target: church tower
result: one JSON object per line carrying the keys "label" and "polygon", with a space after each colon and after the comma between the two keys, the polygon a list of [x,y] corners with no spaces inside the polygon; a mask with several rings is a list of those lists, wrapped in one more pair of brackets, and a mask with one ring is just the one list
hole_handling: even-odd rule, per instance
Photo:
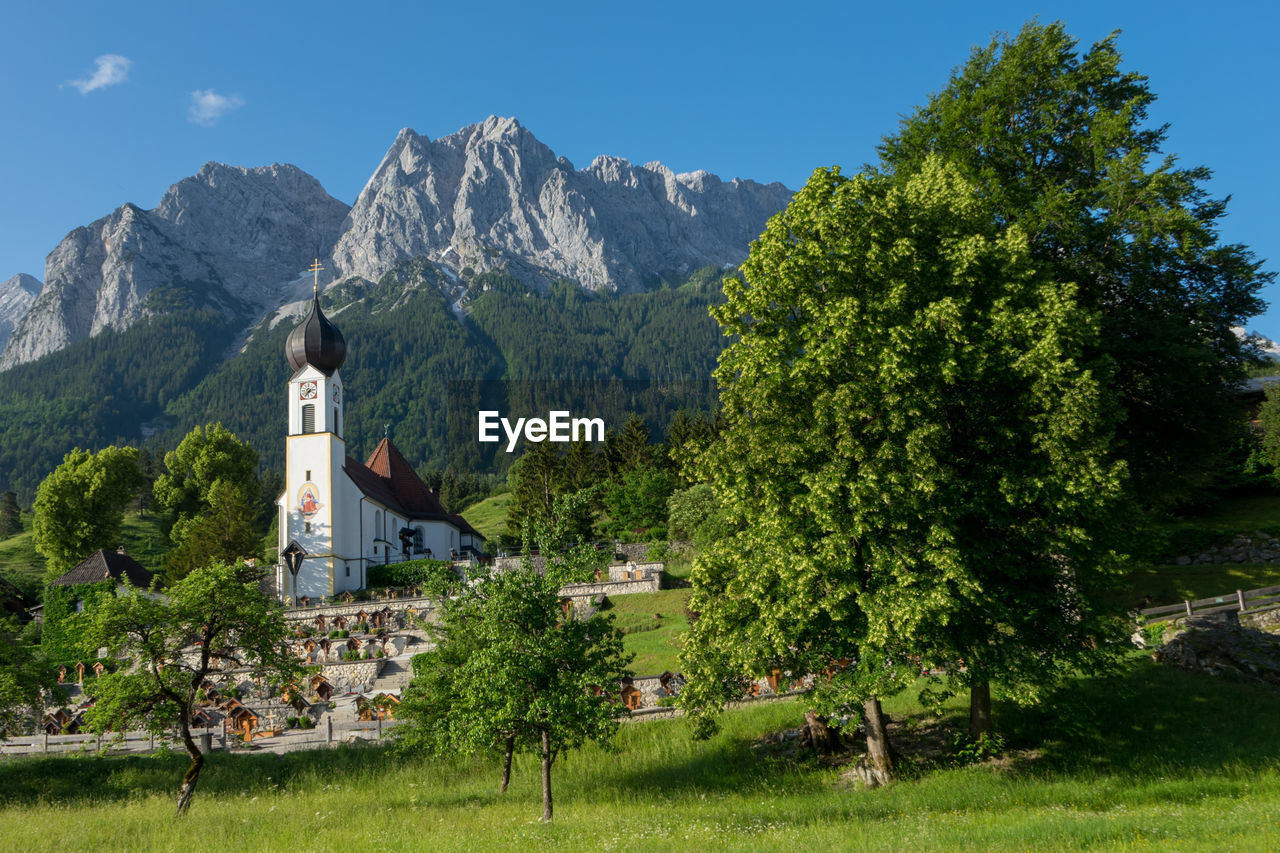
{"label": "church tower", "polygon": [[[339,329],[324,316],[319,303],[317,287],[308,315],[289,333],[284,351],[293,373],[288,385],[285,491],[281,498],[280,541],[282,556],[289,548],[303,552],[295,588],[289,572],[282,574],[281,594],[314,597],[332,595],[349,586],[339,580],[339,567],[342,563],[340,516],[336,513],[346,452],[343,437],[343,389],[339,371],[346,354],[346,343]],[[312,268],[318,274],[318,263]]]}
{"label": "church tower", "polygon": [[323,315],[319,302],[317,289],[307,316],[289,333],[284,351],[292,372],[287,388],[287,422],[285,488],[278,500],[279,555],[275,587],[286,604],[307,597],[314,600],[364,588],[374,567],[412,559],[445,559],[475,561],[482,559],[484,537],[460,516],[449,513],[387,436],[363,463],[347,456],[344,438],[344,388],[339,372],[346,355],[346,343],[339,329]]}

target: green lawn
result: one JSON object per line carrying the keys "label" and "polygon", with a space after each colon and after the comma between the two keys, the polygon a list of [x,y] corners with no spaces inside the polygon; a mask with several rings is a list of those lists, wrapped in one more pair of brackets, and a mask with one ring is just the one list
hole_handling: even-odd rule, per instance
{"label": "green lawn", "polygon": [[[802,707],[796,702],[761,704],[724,715],[724,730],[710,741],[693,741],[683,719],[623,725],[611,751],[593,748],[564,756],[555,764],[556,821],[541,826],[537,763],[523,755],[517,760],[509,793],[499,796],[497,760],[430,761],[373,747],[287,755],[213,755],[189,815],[182,822],[171,819],[173,795],[184,765],[182,758],[55,758],[0,761],[0,826],[5,850],[244,850],[885,850],[1269,850],[1280,846],[1280,723],[1275,690],[1185,674],[1134,655],[1116,677],[1076,681],[1053,698],[1055,713],[997,708],[997,720],[1012,746],[1005,761],[966,767],[904,763],[907,777],[886,789],[867,791],[843,786],[838,767],[751,746],[758,735],[799,724]],[[893,714],[913,705],[906,700],[887,704]]]}
{"label": "green lawn", "polygon": [[[1137,562],[1129,577],[1126,602],[1136,607],[1148,596],[1155,605],[1176,603],[1185,599],[1193,599],[1280,584],[1280,564],[1152,565]],[[1163,533],[1168,539],[1166,560],[1185,553],[1193,555],[1204,549],[1226,542],[1236,533],[1253,534],[1261,532],[1280,536],[1280,495],[1247,495],[1223,499],[1205,511],[1186,515],[1166,523]]]}
{"label": "green lawn", "polygon": [[1239,590],[1249,590],[1280,584],[1280,564],[1224,564],[1218,565],[1163,566],[1137,566],[1130,573],[1128,599],[1136,608],[1149,595],[1153,606],[1177,603],[1184,600],[1205,598]]}
{"label": "green lawn", "polygon": [[22,512],[21,519],[24,528],[22,532],[0,541],[0,575],[15,585],[26,594],[36,598],[40,598],[44,567],[44,559],[35,549],[30,529],[32,520],[31,512]]}
{"label": "green lawn", "polygon": [[636,655],[630,667],[638,676],[658,675],[667,670],[678,671],[679,639],[688,626],[685,608],[692,590],[688,588],[609,597],[606,612],[614,614],[616,626],[625,632],[624,647]]}
{"label": "green lawn", "polygon": [[[508,507],[512,496],[509,492],[491,496],[463,511],[462,517],[474,527],[492,543],[501,534],[506,532],[506,523]],[[492,551],[494,547],[491,543],[488,550]]]}
{"label": "green lawn", "polygon": [[1261,531],[1280,536],[1280,495],[1248,495],[1224,498],[1203,512],[1185,515],[1172,523],[1176,527],[1197,527],[1226,534]]}

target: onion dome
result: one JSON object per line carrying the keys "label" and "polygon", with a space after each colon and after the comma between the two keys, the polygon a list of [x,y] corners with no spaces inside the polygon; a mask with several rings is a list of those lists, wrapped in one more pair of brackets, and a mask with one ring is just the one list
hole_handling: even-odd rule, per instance
{"label": "onion dome", "polygon": [[285,350],[287,359],[291,367],[296,371],[309,364],[328,376],[341,367],[346,356],[346,343],[339,329],[324,316],[317,296],[313,301],[309,314],[290,333],[286,341]]}

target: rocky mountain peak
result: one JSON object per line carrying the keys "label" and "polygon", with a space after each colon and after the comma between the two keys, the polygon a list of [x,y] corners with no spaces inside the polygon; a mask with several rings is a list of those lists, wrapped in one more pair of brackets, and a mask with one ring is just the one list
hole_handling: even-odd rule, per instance
{"label": "rocky mountain peak", "polygon": [[210,162],[169,188],[152,211],[128,203],[87,226],[72,230],[47,258],[44,289],[33,299],[24,284],[10,287],[8,342],[0,353],[0,369],[32,360],[110,327],[122,329],[141,318],[185,304],[209,308],[246,327],[311,291],[300,275],[314,257],[325,260],[330,281],[353,276],[375,281],[405,261],[423,259],[441,270],[461,311],[470,273],[502,268],[535,288],[566,278],[595,291],[641,290],[660,277],[677,277],[704,266],[740,263],[769,218],[788,203],[792,193],[782,185],[720,179],[702,170],[678,175],[657,160],[637,167],[625,158],[601,155],[582,171],[555,153],[515,118],[494,116],[434,140],[407,127],[401,130],[351,208],[328,195],[316,179],[289,163],[250,168]]}
{"label": "rocky mountain peak", "polygon": [[0,283],[0,351],[4,348],[16,324],[27,312],[41,289],[41,282],[32,276],[23,273],[19,273]]}
{"label": "rocky mountain peak", "polygon": [[149,295],[158,288],[186,291],[190,303],[216,308],[228,317],[251,321],[282,302],[282,293],[314,257],[326,257],[336,239],[348,206],[330,197],[314,178],[291,164],[249,168],[207,162],[197,173],[170,186],[155,209],[147,211],[130,202],[86,227],[73,229],[46,259],[46,286],[16,325],[0,357],[0,369],[32,360],[109,327],[122,329],[152,312]]}
{"label": "rocky mountain peak", "polygon": [[535,287],[568,277],[589,289],[613,291],[640,290],[655,274],[688,272],[699,267],[740,262],[769,217],[787,204],[792,193],[780,184],[726,183],[703,171],[680,177],[658,161],[637,168],[625,158],[601,155],[580,172],[513,118],[495,116],[433,141],[408,129],[402,130],[349,213],[332,259],[337,274],[374,280],[399,263],[422,255],[454,272],[503,268]]}

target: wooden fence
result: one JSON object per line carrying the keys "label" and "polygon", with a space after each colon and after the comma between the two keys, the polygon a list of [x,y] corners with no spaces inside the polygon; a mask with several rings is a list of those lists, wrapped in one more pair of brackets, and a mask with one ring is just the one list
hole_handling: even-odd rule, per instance
{"label": "wooden fence", "polygon": [[[73,754],[83,752],[95,754],[149,753],[163,747],[179,752],[185,749],[179,739],[170,735],[153,736],[143,730],[121,734],[110,733],[102,735],[91,733],[55,735],[16,736],[0,741],[0,755]],[[327,718],[313,729],[289,729],[272,736],[257,732],[250,743],[253,748],[275,751],[289,751],[312,748],[355,740],[379,740],[397,724],[395,720],[334,722],[331,717]],[[244,745],[242,736],[233,730],[228,733],[219,725],[205,729],[192,729],[193,736],[202,749],[227,749]]]}
{"label": "wooden fence", "polygon": [[1139,612],[1148,624],[1157,623],[1190,616],[1198,616],[1230,611],[1244,613],[1261,609],[1280,604],[1280,586],[1271,586],[1248,591],[1237,590],[1233,593],[1227,593],[1212,597],[1195,600],[1186,600],[1179,604],[1144,609]]}

